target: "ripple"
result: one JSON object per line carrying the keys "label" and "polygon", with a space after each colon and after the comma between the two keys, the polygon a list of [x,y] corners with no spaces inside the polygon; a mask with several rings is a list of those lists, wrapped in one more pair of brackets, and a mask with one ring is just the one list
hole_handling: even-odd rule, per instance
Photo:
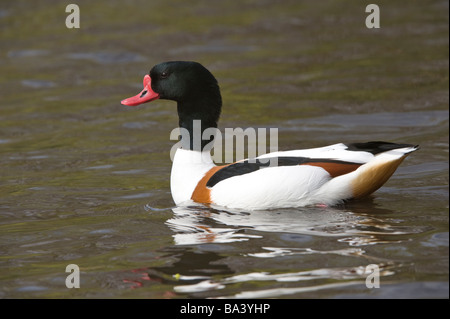
{"label": "ripple", "polygon": [[270,298],[279,297],[287,295],[310,292],[321,290],[339,288],[356,285],[364,285],[364,281],[352,281],[350,282],[336,283],[330,284],[316,285],[305,287],[283,288],[266,289],[255,291],[243,291],[234,295],[230,296],[220,297],[227,299],[243,299]]}
{"label": "ripple", "polygon": [[7,55],[10,58],[14,58],[33,57],[37,57],[44,56],[49,54],[49,51],[45,50],[31,49],[27,49],[29,50],[17,50],[9,51]]}
{"label": "ripple", "polygon": [[356,127],[385,127],[391,129],[398,129],[408,127],[430,127],[439,125],[449,120],[449,111],[445,110],[437,110],[435,111],[401,112],[389,112],[362,114],[338,114],[328,115],[316,118],[300,119],[286,121],[283,125],[283,130],[323,130],[323,126],[333,126],[335,130],[346,130],[357,131]]}
{"label": "ripple", "polygon": [[179,293],[187,293],[202,292],[212,290],[221,289],[225,288],[225,285],[211,281],[212,280],[207,280],[194,284],[190,285],[176,286],[174,288],[175,291]]}
{"label": "ripple", "polygon": [[361,249],[356,249],[352,248],[335,250],[325,251],[320,251],[309,248],[288,248],[282,247],[284,248],[274,247],[261,247],[269,252],[255,253],[249,253],[248,256],[256,257],[261,258],[272,258],[276,257],[297,255],[314,254],[335,254],[345,256],[360,256],[365,252]]}
{"label": "ripple", "polygon": [[17,291],[22,292],[34,292],[48,290],[48,288],[43,286],[29,285],[30,286],[26,286],[17,288]]}
{"label": "ripple", "polygon": [[94,166],[88,167],[84,169],[90,170],[94,170],[107,169],[112,168],[115,166],[110,164],[106,164],[104,165],[103,165]]}
{"label": "ripple", "polygon": [[89,60],[101,64],[112,64],[123,63],[138,62],[142,62],[146,60],[144,57],[139,54],[128,52],[83,52],[79,53],[74,53],[68,54],[68,57],[74,59],[80,59]]}
{"label": "ripple", "polygon": [[[358,285],[366,288],[366,280],[368,275],[372,273],[372,269],[365,265],[361,265],[354,267],[328,268],[322,268],[296,272],[274,273],[265,271],[240,274],[227,277],[218,280],[214,280],[209,277],[197,277],[193,279],[188,276],[176,275],[180,282],[194,280],[201,280],[194,284],[179,285],[174,287],[174,290],[179,293],[199,293],[214,290],[223,289],[230,285],[246,283],[249,285],[253,283],[255,287],[260,287],[255,282],[273,282],[274,284],[301,283],[312,281],[313,285],[304,285],[300,287],[279,287],[259,290],[259,289],[244,291],[231,295],[214,298],[272,298],[281,296],[349,286],[347,285]],[[379,270],[379,274],[382,278],[394,275],[397,268],[403,267],[403,265],[384,264],[382,263],[377,265]],[[336,280],[339,282],[331,283],[323,283],[332,280]]]}
{"label": "ripple", "polygon": [[194,53],[196,54],[203,53],[237,53],[254,51],[256,48],[255,46],[247,45],[234,45],[222,43],[211,43],[204,45],[192,45],[176,48],[169,51],[169,53],[173,55],[184,54],[190,54]]}
{"label": "ripple", "polygon": [[128,195],[120,196],[120,198],[125,199],[134,199],[147,198],[153,194],[151,193],[147,192],[145,193],[141,193]]}
{"label": "ripple", "polygon": [[440,246],[445,247],[449,247],[449,233],[447,232],[443,232],[441,233],[437,233],[432,235],[427,241],[423,241],[421,244],[424,246],[429,247],[438,247]]}
{"label": "ripple", "polygon": [[22,80],[21,83],[24,86],[32,88],[51,88],[56,86],[57,85],[53,82],[51,81],[32,79],[28,79],[26,80]]}
{"label": "ripple", "polygon": [[112,172],[113,174],[122,175],[126,175],[141,174],[145,172],[147,170],[143,169],[129,169],[131,170],[120,171],[116,171]]}
{"label": "ripple", "polygon": [[144,205],[144,207],[145,211],[149,212],[153,211],[154,212],[160,212],[169,210],[173,207],[156,207],[148,203]]}
{"label": "ripple", "polygon": [[158,122],[154,121],[147,121],[143,122],[129,122],[122,124],[122,127],[132,129],[144,129],[157,126],[158,124]]}

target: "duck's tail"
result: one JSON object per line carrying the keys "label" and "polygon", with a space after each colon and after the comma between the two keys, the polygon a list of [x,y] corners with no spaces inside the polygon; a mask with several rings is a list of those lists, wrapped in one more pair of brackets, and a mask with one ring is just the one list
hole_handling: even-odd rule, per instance
{"label": "duck's tail", "polygon": [[399,144],[399,148],[395,148],[384,152],[378,153],[373,160],[363,165],[356,170],[354,178],[351,181],[351,187],[353,194],[353,198],[361,198],[371,194],[381,187],[393,174],[405,158],[412,152],[417,150],[418,146]]}
{"label": "duck's tail", "polygon": [[407,144],[399,144],[380,142],[370,142],[368,143],[347,144],[348,150],[369,152],[374,155],[372,159],[360,166],[355,170],[349,173],[335,177],[326,183],[319,191],[319,195],[326,199],[325,204],[332,204],[344,201],[350,199],[358,199],[370,195],[382,186],[393,174],[405,158],[412,152],[416,151],[420,147]]}

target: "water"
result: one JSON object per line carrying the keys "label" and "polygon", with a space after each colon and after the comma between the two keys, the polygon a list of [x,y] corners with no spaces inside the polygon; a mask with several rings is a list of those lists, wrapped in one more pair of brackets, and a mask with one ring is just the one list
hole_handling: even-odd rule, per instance
{"label": "water", "polygon": [[[448,298],[448,104],[448,1],[423,1],[406,4],[400,1],[378,1],[381,11],[381,30],[368,30],[364,24],[366,15],[360,1],[297,2],[244,1],[234,2],[195,1],[185,7],[181,1],[80,2],[81,29],[65,28],[65,6],[51,1],[17,1],[0,4],[0,95],[0,298]],[[199,60],[218,77],[225,103],[219,128],[278,127],[280,150],[323,146],[334,143],[379,140],[417,144],[422,148],[407,158],[389,182],[369,199],[334,208],[309,208],[251,212],[227,211],[219,207],[174,207],[169,190],[171,131],[178,123],[173,102],[159,101],[137,108],[123,107],[118,101],[141,90],[141,79],[151,66],[165,60]],[[81,289],[68,289],[65,285],[67,264],[77,264],[81,271]],[[380,271],[380,288],[368,289],[365,284],[368,264],[378,264]]]}

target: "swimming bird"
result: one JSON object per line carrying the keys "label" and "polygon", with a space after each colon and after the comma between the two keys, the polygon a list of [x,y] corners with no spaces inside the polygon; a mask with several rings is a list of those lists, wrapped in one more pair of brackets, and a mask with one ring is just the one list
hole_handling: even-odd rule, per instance
{"label": "swimming bird", "polygon": [[[222,107],[222,100],[218,82],[211,72],[198,62],[184,61],[172,61],[156,64],[144,78],[143,83],[144,88],[138,95],[120,101],[124,105],[133,106],[159,99],[176,101],[180,128],[189,133],[181,136],[180,147],[176,152],[173,160],[170,180],[172,197],[176,205],[182,205],[194,202],[209,205],[248,210],[299,207],[313,205],[333,206],[354,199],[365,197],[377,190],[388,180],[408,154],[418,149],[416,145],[375,141],[360,143],[339,143],[323,147],[299,150],[273,152],[251,159],[247,159],[220,166],[215,165],[211,157],[209,144],[215,139],[213,134],[205,139],[200,139],[206,129],[217,127]],[[199,123],[200,138],[195,136],[195,123]]]}

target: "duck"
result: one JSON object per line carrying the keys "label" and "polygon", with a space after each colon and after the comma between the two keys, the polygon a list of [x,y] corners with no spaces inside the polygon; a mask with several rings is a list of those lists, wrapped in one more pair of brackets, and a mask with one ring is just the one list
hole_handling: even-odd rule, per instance
{"label": "duck", "polygon": [[218,82],[212,73],[200,63],[192,61],[169,61],[155,65],[143,79],[143,90],[135,96],[122,100],[121,104],[128,106],[135,106],[160,99],[176,101],[179,128],[190,134],[181,134],[179,145],[173,158],[170,180],[170,187],[173,200],[177,206],[189,205],[194,203],[208,206],[255,211],[260,210],[314,206],[336,206],[352,200],[364,198],[378,190],[394,173],[398,167],[407,156],[418,149],[418,145],[378,141],[341,143],[315,148],[274,152],[224,165],[216,165],[212,159],[210,146],[214,140],[214,134],[210,134],[208,138],[195,138],[195,129],[203,134],[208,129],[217,129],[222,109],[222,99]]}

